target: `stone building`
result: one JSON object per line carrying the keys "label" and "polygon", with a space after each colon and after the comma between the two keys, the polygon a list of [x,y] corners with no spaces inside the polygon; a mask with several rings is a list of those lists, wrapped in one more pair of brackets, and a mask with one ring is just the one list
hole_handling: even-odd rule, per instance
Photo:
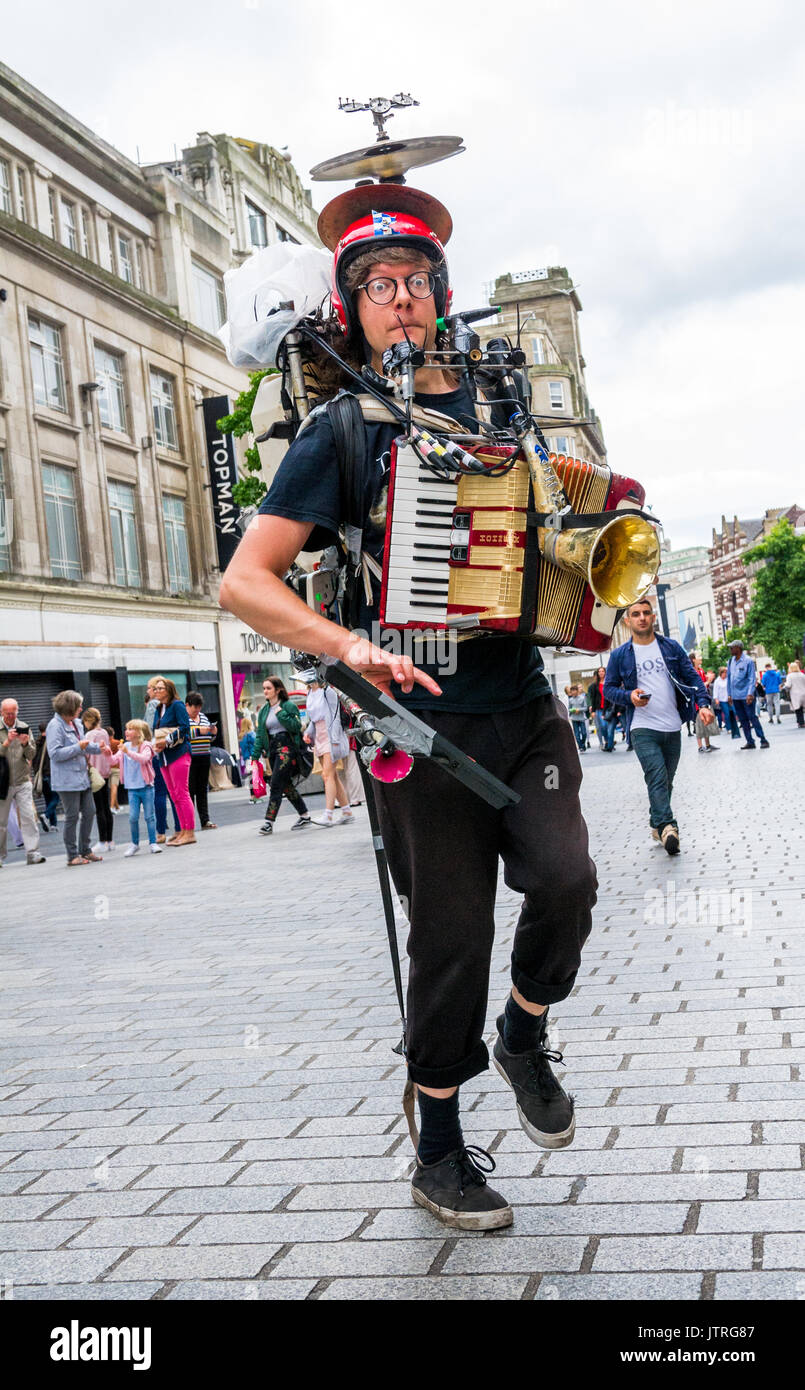
{"label": "stone building", "polygon": [[709,555],[710,571],[719,633],[722,637],[730,628],[742,625],[751,606],[753,581],[760,565],[745,566],[742,561],[743,554],[761,541],[781,518],[786,517],[799,534],[805,527],[805,510],[795,504],[788,507],[766,509],[762,517],[741,520],[736,515],[730,523],[723,515],[720,531],[713,530]]}
{"label": "stone building", "polygon": [[[75,686],[117,729],[131,713],[141,713],[145,679],[157,669],[173,678],[182,693],[191,685],[202,687],[208,708],[225,713],[230,742],[234,732],[231,666],[241,651],[249,670],[255,665],[249,634],[217,608],[219,573],[201,408],[206,396],[234,398],[248,382],[244,373],[229,366],[217,332],[225,317],[223,273],[258,247],[280,240],[317,243],[312,203],[289,159],[267,145],[204,133],[174,161],[139,167],[9,69],[0,64],[0,597],[4,612],[0,644],[0,695],[14,694],[30,722],[49,716],[52,693]],[[274,649],[264,654],[274,662],[288,654]]]}

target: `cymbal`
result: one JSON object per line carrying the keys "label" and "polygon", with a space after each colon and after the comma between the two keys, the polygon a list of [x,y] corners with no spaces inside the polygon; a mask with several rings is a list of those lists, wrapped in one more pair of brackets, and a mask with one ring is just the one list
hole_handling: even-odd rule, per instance
{"label": "cymbal", "polygon": [[310,172],[311,179],[322,181],[354,179],[372,177],[381,180],[401,178],[409,169],[441,161],[463,151],[461,137],[444,136],[440,137],[422,137],[397,141],[388,140],[331,158],[316,165]]}

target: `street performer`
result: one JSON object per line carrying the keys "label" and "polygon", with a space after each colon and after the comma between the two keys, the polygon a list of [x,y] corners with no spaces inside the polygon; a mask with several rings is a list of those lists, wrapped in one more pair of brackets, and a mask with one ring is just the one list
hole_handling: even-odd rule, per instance
{"label": "street performer", "polygon": [[[448,1226],[479,1231],[512,1224],[511,1206],[485,1180],[495,1163],[484,1151],[465,1144],[459,1113],[459,1087],[490,1064],[484,1037],[499,858],[507,886],[524,895],[511,955],[512,988],[498,1020],[493,1063],[515,1094],[519,1121],[534,1143],[549,1150],[571,1144],[575,1129],[574,1106],[552,1071],[547,1039],[547,1008],[571,994],[590,927],[597,882],[579,801],[580,763],[568,715],[551,693],[538,648],[509,633],[463,640],[454,648],[450,674],[380,646],[362,633],[378,633],[380,586],[372,569],[370,602],[361,584],[357,632],[339,625],[306,605],[282,580],[298,553],[335,544],[344,519],[335,434],[327,410],[317,411],[291,445],[220,586],[222,605],[257,631],[288,647],[339,659],[406,706],[519,794],[519,804],[498,812],[426,759],[417,759],[408,779],[375,788],[382,833],[396,890],[407,901],[410,921],[406,1053],[409,1077],[415,1085],[421,1122],[412,1197]],[[341,323],[343,359],[383,375],[383,353],[406,338],[429,352],[437,349],[437,319],[449,309],[449,278],[444,246],[453,226],[447,209],[428,194],[395,184],[379,184],[342,193],[321,214],[318,234],[335,253],[333,303]],[[363,549],[382,562],[390,451],[399,424],[366,419],[367,474],[364,492]],[[448,417],[458,430],[477,432],[475,402],[466,377],[432,367],[415,371],[415,404]]]}

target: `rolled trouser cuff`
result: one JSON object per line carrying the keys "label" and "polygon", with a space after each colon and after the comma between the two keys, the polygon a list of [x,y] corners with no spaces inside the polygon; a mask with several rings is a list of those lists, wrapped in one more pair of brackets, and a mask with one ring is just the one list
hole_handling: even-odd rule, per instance
{"label": "rolled trouser cuff", "polygon": [[511,974],[513,984],[519,992],[529,1003],[548,1005],[564,1000],[571,992],[575,984],[577,971],[575,971],[565,980],[559,983],[548,983],[537,980],[525,974],[518,964],[514,955],[512,955]]}
{"label": "rolled trouser cuff", "polygon": [[424,1067],[408,1060],[408,1073],[413,1082],[432,1089],[441,1089],[459,1085],[488,1069],[489,1065],[489,1053],[486,1045],[482,1040],[465,1059],[445,1067]]}

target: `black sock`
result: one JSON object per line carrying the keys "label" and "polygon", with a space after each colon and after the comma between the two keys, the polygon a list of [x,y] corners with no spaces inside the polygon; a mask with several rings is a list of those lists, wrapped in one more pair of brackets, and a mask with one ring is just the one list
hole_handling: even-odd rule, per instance
{"label": "black sock", "polygon": [[545,1013],[539,1016],[531,1014],[522,1008],[510,994],[505,1007],[503,1034],[503,1043],[507,1052],[517,1054],[532,1050],[537,1044],[544,1025]]}
{"label": "black sock", "polygon": [[417,1094],[420,1116],[420,1138],[417,1152],[420,1163],[433,1164],[458,1149],[463,1148],[464,1143],[459,1114],[459,1093],[457,1089],[452,1096],[445,1098],[435,1098],[417,1089]]}

